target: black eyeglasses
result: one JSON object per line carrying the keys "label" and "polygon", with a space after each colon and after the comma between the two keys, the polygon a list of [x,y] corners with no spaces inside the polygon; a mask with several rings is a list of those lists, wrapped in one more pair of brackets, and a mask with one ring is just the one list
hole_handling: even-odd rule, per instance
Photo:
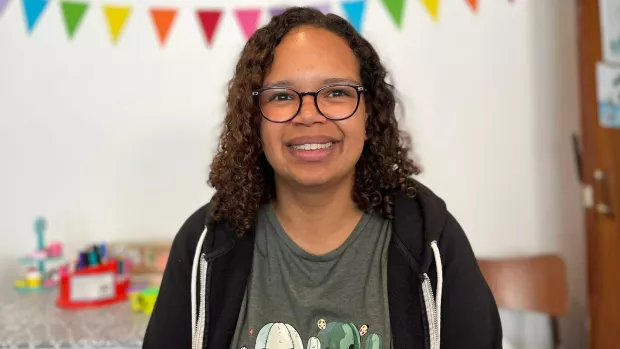
{"label": "black eyeglasses", "polygon": [[301,109],[303,101],[303,97],[307,95],[314,97],[314,103],[317,110],[324,117],[331,120],[343,120],[352,117],[359,107],[361,93],[367,90],[361,85],[354,85],[342,84],[340,85],[332,85],[326,86],[314,92],[299,92],[291,88],[279,87],[271,87],[259,89],[252,91],[252,95],[258,100],[258,104],[263,117],[269,121],[277,123],[282,123],[287,122],[295,118],[299,113]]}

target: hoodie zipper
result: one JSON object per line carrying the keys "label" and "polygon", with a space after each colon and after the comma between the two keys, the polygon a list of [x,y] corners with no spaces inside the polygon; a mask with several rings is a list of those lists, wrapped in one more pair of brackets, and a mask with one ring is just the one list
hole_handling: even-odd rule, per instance
{"label": "hoodie zipper", "polygon": [[204,335],[206,316],[206,284],[208,264],[205,257],[203,252],[200,257],[199,272],[199,285],[200,289],[199,300],[199,308],[197,322],[195,325],[195,337],[193,338],[192,349],[198,349],[207,348],[204,344]]}
{"label": "hoodie zipper", "polygon": [[422,274],[424,279],[422,285],[423,292],[425,304],[427,311],[426,311],[429,328],[430,349],[440,349],[440,340],[438,330],[438,324],[437,322],[438,318],[437,309],[430,279],[426,273]]}

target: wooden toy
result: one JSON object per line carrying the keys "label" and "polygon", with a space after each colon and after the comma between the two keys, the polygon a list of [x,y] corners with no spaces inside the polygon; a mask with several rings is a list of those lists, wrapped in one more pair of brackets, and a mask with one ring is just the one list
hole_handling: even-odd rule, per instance
{"label": "wooden toy", "polygon": [[105,244],[91,246],[85,250],[80,252],[76,261],[59,271],[59,291],[56,305],[62,308],[73,309],[103,306],[126,300],[130,283],[130,274],[125,268],[125,260],[112,258],[107,255],[107,249]]}
{"label": "wooden toy", "polygon": [[29,255],[19,258],[18,262],[29,266],[25,274],[23,279],[15,281],[14,285],[17,292],[34,292],[50,290],[56,287],[58,282],[57,274],[54,270],[48,271],[45,265],[49,262],[58,261],[62,260],[62,245],[57,242],[50,243],[48,246],[45,246],[45,240],[44,236],[46,227],[46,222],[44,218],[40,217],[34,221],[34,228],[37,238],[37,249]]}
{"label": "wooden toy", "polygon": [[139,288],[133,289],[129,291],[129,297],[132,310],[138,312],[142,312],[146,314],[151,314],[153,310],[159,291],[159,287],[153,287],[149,288],[141,289]]}

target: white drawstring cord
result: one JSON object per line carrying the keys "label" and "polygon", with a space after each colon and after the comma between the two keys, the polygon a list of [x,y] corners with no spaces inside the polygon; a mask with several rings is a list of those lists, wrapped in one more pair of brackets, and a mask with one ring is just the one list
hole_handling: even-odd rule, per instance
{"label": "white drawstring cord", "polygon": [[[431,245],[434,255],[437,273],[437,281],[436,300],[435,300],[437,312],[437,330],[438,338],[441,338],[441,306],[443,283],[443,270],[441,258],[438,246],[436,241],[432,241]],[[436,348],[439,349],[439,344]]]}
{"label": "white drawstring cord", "polygon": [[191,308],[192,330],[192,348],[195,348],[197,336],[196,337],[197,323],[197,310],[196,301],[197,303],[196,290],[197,286],[203,286],[198,284],[198,280],[197,275],[200,262],[200,257],[202,250],[203,243],[207,233],[207,228],[206,225],[199,239],[198,243],[196,247],[195,254],[193,259],[191,277]]}

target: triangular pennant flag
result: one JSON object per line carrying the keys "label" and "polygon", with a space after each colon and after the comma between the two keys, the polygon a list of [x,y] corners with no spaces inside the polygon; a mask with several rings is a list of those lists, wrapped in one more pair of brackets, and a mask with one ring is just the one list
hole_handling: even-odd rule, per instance
{"label": "triangular pennant flag", "polygon": [[209,47],[212,43],[215,32],[221,16],[222,12],[221,10],[198,10],[197,14],[207,42],[207,44]]}
{"label": "triangular pennant flag", "polygon": [[64,1],[60,3],[63,14],[65,25],[66,30],[69,38],[73,38],[74,35],[79,24],[85,13],[88,8],[89,4],[84,2]]}
{"label": "triangular pennant flag", "polygon": [[1,15],[6,7],[7,7],[8,3],[9,0],[0,0],[0,15]]}
{"label": "triangular pennant flag", "polygon": [[261,13],[261,9],[236,9],[235,14],[244,34],[245,40],[248,40],[256,30],[258,25],[258,21]]}
{"label": "triangular pennant flag", "polygon": [[271,17],[274,17],[281,14],[288,9],[288,6],[280,6],[276,7],[273,7],[269,9]]}
{"label": "triangular pennant flag", "polygon": [[441,0],[421,0],[424,5],[429,13],[431,17],[434,21],[437,21],[439,17],[439,1]]}
{"label": "triangular pennant flag", "polygon": [[113,43],[117,42],[128,17],[131,13],[131,6],[105,5],[104,4],[103,9],[106,18],[111,39]]}
{"label": "triangular pennant flag", "polygon": [[28,32],[31,33],[38,21],[42,13],[46,8],[50,0],[22,0],[23,8]]}
{"label": "triangular pennant flag", "polygon": [[479,5],[479,1],[477,0],[466,0],[466,1],[474,13],[477,13],[478,11]]}
{"label": "triangular pennant flag", "polygon": [[361,33],[364,19],[365,6],[366,0],[355,0],[351,1],[342,2],[342,6],[344,11],[344,15],[354,28]]}
{"label": "triangular pennant flag", "polygon": [[317,9],[323,13],[323,14],[327,14],[331,12],[331,4],[329,3],[324,3],[322,4],[316,4],[312,6],[313,8]]}
{"label": "triangular pennant flag", "polygon": [[[405,0],[382,0],[382,1],[389,13],[398,28],[402,28],[402,21],[404,9]],[[424,1],[426,0],[421,0]]]}
{"label": "triangular pennant flag", "polygon": [[165,45],[170,29],[176,17],[177,13],[177,9],[165,8],[151,8],[150,13],[158,35],[159,41],[162,46]]}

